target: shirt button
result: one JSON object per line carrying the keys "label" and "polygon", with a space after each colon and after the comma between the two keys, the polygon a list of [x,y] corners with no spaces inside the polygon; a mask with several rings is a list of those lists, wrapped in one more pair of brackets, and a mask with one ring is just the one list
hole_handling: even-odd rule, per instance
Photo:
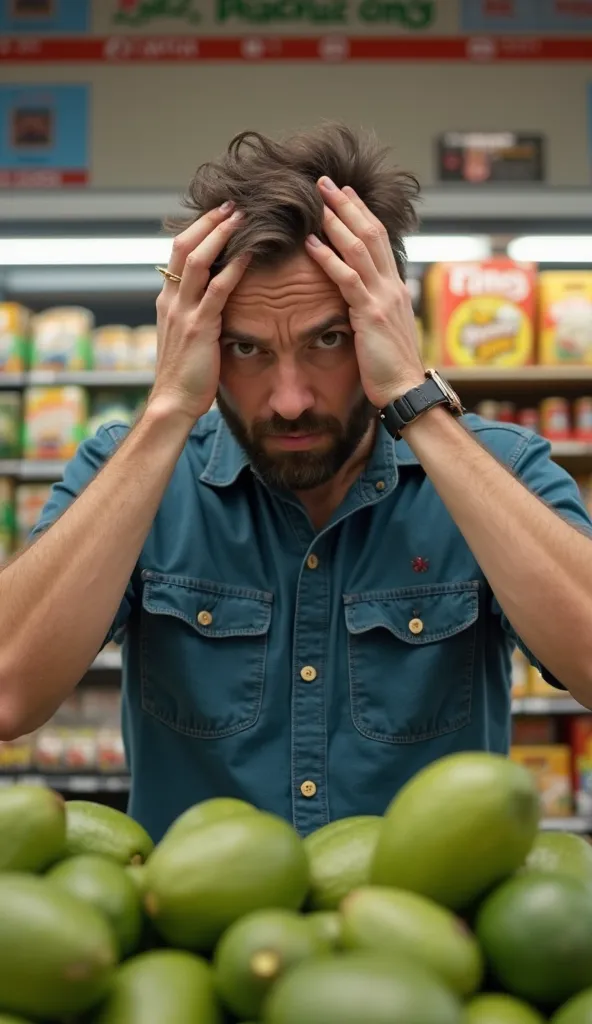
{"label": "shirt button", "polygon": [[385,489],[386,485],[384,480],[378,480],[375,485],[375,489],[378,491],[382,491]]}
{"label": "shirt button", "polygon": [[421,619],[417,618],[412,618],[409,623],[409,629],[413,635],[418,635],[424,630],[424,625]]}
{"label": "shirt button", "polygon": [[316,669],[312,666],[307,665],[302,668],[300,673],[302,680],[309,682],[314,681],[317,677],[317,673]]}
{"label": "shirt button", "polygon": [[308,556],[306,564],[309,569],[313,570],[317,568],[319,564],[319,560],[317,556],[313,553]]}
{"label": "shirt button", "polygon": [[197,621],[200,625],[204,626],[208,626],[212,624],[213,619],[212,615],[209,611],[205,610],[201,610],[197,615]]}
{"label": "shirt button", "polygon": [[315,796],[317,792],[317,786],[312,780],[308,780],[303,782],[300,788],[303,796],[307,798],[311,798]]}

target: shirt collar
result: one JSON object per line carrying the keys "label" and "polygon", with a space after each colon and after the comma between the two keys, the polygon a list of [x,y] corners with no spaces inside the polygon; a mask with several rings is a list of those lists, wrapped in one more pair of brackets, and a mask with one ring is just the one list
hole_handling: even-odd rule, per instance
{"label": "shirt collar", "polygon": [[[365,472],[360,479],[361,487],[369,489],[373,495],[376,491],[376,485],[381,481],[385,482],[384,492],[390,491],[396,483],[396,466],[419,465],[418,460],[403,438],[395,442],[385,429],[379,424],[373,452]],[[233,484],[245,468],[249,467],[249,457],[233,436],[222,416],[220,416],[210,457],[206,466],[200,477],[202,482],[218,487],[227,487]]]}

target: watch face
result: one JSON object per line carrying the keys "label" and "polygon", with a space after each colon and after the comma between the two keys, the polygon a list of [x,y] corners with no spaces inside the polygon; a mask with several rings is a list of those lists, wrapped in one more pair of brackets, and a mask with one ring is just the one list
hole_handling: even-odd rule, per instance
{"label": "watch face", "polygon": [[460,414],[464,412],[463,406],[459,397],[455,391],[451,387],[440,375],[435,369],[430,369],[425,372],[438,386],[448,400],[452,409]]}

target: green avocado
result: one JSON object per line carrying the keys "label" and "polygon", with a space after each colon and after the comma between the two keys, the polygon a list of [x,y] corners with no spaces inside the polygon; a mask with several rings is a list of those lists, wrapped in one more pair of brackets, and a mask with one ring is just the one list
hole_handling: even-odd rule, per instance
{"label": "green avocado", "polygon": [[49,788],[23,784],[19,784],[0,790],[0,871],[41,872],[63,855],[65,846],[66,822],[63,798]]}
{"label": "green avocado", "polygon": [[172,950],[159,950],[142,953],[128,961],[116,971],[106,999],[92,1019],[92,1024],[171,1024],[222,1024],[222,1012],[215,993],[212,971],[206,961],[186,951]]}
{"label": "green avocado", "polygon": [[167,944],[200,952],[209,952],[226,929],[235,921],[254,910],[273,907],[297,910],[303,904],[309,885],[308,865],[302,842],[293,828],[284,820],[267,813],[253,813],[212,822],[176,839],[172,838],[154,851],[146,866],[147,883],[144,905],[156,928]]}
{"label": "green avocado", "polygon": [[88,1010],[104,996],[117,960],[116,944],[112,929],[99,911],[60,889],[45,878],[30,875],[6,873],[0,876],[0,1005],[3,1010],[48,1020],[70,1017]]}
{"label": "green avocado", "polygon": [[105,857],[88,854],[69,858],[56,865],[46,876],[49,880],[74,896],[94,906],[103,913],[112,927],[116,937],[121,959],[130,956],[138,947],[142,931],[143,916],[141,896],[135,883],[122,866]]}
{"label": "green avocado", "polygon": [[140,825],[123,812],[105,805],[76,800],[66,802],[66,856],[90,853],[108,857],[124,865],[132,863],[142,864],[153,850],[154,845],[149,835]]}

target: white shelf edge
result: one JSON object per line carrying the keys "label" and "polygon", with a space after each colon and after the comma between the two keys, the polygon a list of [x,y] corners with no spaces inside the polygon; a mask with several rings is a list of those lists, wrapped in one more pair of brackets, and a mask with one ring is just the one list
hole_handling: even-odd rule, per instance
{"label": "white shelf edge", "polygon": [[91,670],[116,670],[121,669],[122,664],[120,652],[114,651],[102,651],[95,659],[91,666],[90,665]]}
{"label": "white shelf edge", "polygon": [[62,772],[51,773],[23,772],[18,774],[0,771],[0,788],[21,784],[45,786],[64,792],[78,793],[101,792],[129,792],[130,786],[130,777],[126,774],[91,773],[85,774]]}
{"label": "white shelf edge", "polygon": [[552,831],[569,831],[587,834],[592,832],[592,819],[578,815],[567,817],[551,817],[542,819],[540,825],[541,829]]}
{"label": "white shelf edge", "polygon": [[23,377],[25,386],[55,386],[74,385],[94,387],[116,388],[123,387],[150,387],[154,380],[154,373],[146,371],[37,371],[33,370]]}
{"label": "white shelf edge", "polygon": [[[592,194],[586,186],[567,188],[538,185],[526,185],[522,187],[472,187],[447,185],[443,186],[426,186],[422,191],[421,217],[425,221],[451,218],[472,219],[571,219],[578,221],[592,215]],[[182,188],[177,191],[169,189],[139,191],[131,188],[114,190],[88,189],[49,190],[43,194],[30,190],[19,190],[9,195],[0,195],[0,219],[7,221],[57,221],[122,220],[127,221],[152,220],[161,221],[166,215],[177,215],[184,212],[180,199]]]}
{"label": "white shelf edge", "polygon": [[567,697],[536,697],[514,698],[512,702],[512,713],[523,715],[560,714],[590,714],[589,710],[581,705],[574,698]]}

